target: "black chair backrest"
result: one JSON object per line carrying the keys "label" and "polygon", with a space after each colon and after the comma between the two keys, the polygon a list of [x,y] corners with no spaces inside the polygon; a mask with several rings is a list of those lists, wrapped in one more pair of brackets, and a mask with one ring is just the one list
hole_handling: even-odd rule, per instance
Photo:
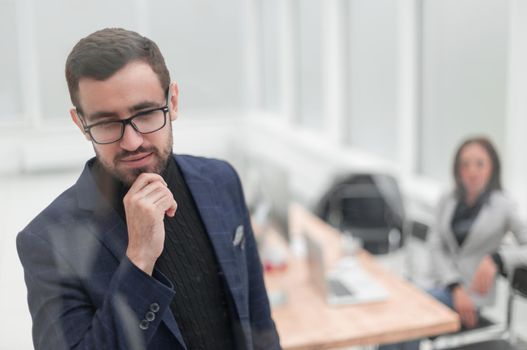
{"label": "black chair backrest", "polygon": [[376,227],[390,227],[399,226],[395,224],[390,211],[382,197],[351,197],[341,199],[342,221],[343,227],[378,228]]}
{"label": "black chair backrest", "polygon": [[[338,211],[339,223],[341,229],[350,228],[377,228],[382,227],[402,229],[404,212],[403,207],[402,200],[397,183],[394,178],[388,175],[358,174],[353,174],[336,181],[320,200],[317,207],[316,212],[321,218],[327,221],[334,211]],[[379,187],[382,181],[383,188]],[[386,198],[389,194],[390,198]]]}

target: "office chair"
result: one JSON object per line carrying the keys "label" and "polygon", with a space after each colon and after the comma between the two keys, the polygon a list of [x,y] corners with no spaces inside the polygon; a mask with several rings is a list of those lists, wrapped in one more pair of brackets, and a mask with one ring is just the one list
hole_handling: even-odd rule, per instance
{"label": "office chair", "polygon": [[342,179],[336,181],[319,202],[315,211],[322,219],[343,232],[349,231],[353,237],[361,239],[366,250],[374,254],[382,254],[393,251],[401,246],[404,240],[403,236],[405,216],[402,197],[395,179],[391,176],[384,174],[353,174]]}
{"label": "office chair", "polygon": [[520,298],[527,300],[527,266],[523,266],[515,269],[512,279],[510,282],[506,313],[506,321],[505,328],[499,338],[481,341],[454,347],[442,348],[446,350],[527,350],[527,343],[521,340],[516,337],[512,328],[514,307],[515,299]]}

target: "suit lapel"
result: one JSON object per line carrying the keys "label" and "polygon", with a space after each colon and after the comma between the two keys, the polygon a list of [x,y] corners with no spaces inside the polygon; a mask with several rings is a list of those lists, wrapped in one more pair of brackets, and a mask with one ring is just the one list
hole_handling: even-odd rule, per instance
{"label": "suit lapel", "polygon": [[444,210],[445,210],[443,216],[443,220],[442,224],[444,229],[448,234],[445,235],[447,240],[447,244],[448,244],[452,252],[459,252],[460,247],[454,235],[451,224],[457,202],[453,197],[449,198]]}
{"label": "suit lapel", "polygon": [[489,203],[484,203],[480,209],[480,210],[469,230],[469,232],[461,248],[462,251],[468,250],[478,241],[479,241],[484,237],[487,230],[488,218],[492,216],[486,212],[490,210]]}
{"label": "suit lapel", "polygon": [[[228,232],[228,228],[222,214],[222,208],[217,191],[217,185],[204,176],[206,170],[196,167],[190,158],[182,156],[175,156],[176,161],[181,171],[198,209],[200,215],[213,246],[220,266],[223,272],[230,292],[232,296],[239,296],[240,282],[240,277],[232,271],[237,271],[236,258],[232,249],[234,232]],[[240,312],[243,308],[241,298],[233,297],[239,315],[244,313]]]}
{"label": "suit lapel", "polygon": [[465,251],[470,248],[476,241],[481,239],[482,233],[486,231],[486,226],[488,223],[488,215],[487,211],[491,210],[490,206],[492,202],[484,203],[471,226],[467,235],[462,245],[460,246],[455,236],[451,225],[457,203],[457,202],[454,198],[450,198],[445,209],[445,215],[444,217],[446,221],[442,223],[445,227],[446,232],[448,232],[447,237],[448,243],[453,252],[458,252]]}
{"label": "suit lapel", "polygon": [[77,197],[79,208],[90,211],[92,215],[90,219],[94,225],[92,230],[104,246],[106,246],[118,261],[122,259],[125,253],[128,243],[128,239],[126,225],[118,214],[102,194],[96,184],[90,170],[90,166],[96,158],[91,158],[87,163],[81,175],[76,184],[77,193]]}
{"label": "suit lapel", "polygon": [[[86,165],[76,184],[77,192],[77,198],[80,209],[91,211],[90,223],[89,227],[93,227],[92,231],[97,238],[112,254],[118,263],[123,259],[128,245],[128,236],[126,224],[99,190],[91,174],[90,167],[94,160],[94,157]],[[181,345],[185,347],[183,338],[176,321],[172,312],[166,312],[163,317],[164,322],[180,343]],[[154,274],[161,273],[156,270]]]}

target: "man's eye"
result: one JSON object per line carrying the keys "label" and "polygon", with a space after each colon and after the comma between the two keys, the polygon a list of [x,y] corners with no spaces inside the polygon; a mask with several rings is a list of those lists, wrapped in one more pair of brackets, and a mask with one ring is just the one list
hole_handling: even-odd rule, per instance
{"label": "man's eye", "polygon": [[103,123],[96,126],[98,129],[103,130],[111,130],[116,128],[120,128],[120,123],[114,122],[109,122],[107,123]]}
{"label": "man's eye", "polygon": [[147,111],[141,112],[136,115],[136,117],[147,117],[157,114],[155,113],[159,111],[157,110],[151,110]]}

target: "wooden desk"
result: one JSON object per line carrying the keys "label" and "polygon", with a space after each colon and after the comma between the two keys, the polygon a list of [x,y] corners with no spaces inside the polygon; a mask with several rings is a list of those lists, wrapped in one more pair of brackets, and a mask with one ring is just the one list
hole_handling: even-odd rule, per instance
{"label": "wooden desk", "polygon": [[[304,259],[290,255],[287,269],[283,272],[268,272],[265,277],[267,287],[269,292],[280,289],[286,292],[287,304],[273,308],[272,312],[284,349],[324,349],[358,345],[389,343],[435,335],[455,331],[459,328],[459,320],[457,314],[433,299],[429,295],[384,269],[367,252],[360,252],[357,256],[363,267],[378,279],[391,294],[388,300],[369,304],[342,306],[332,306],[327,304],[320,293],[313,289],[309,279],[307,265]],[[292,204],[289,211],[290,233],[293,235],[308,231],[311,236],[324,242],[326,266],[330,266],[339,259],[340,245],[339,233],[334,229],[298,205]]]}

